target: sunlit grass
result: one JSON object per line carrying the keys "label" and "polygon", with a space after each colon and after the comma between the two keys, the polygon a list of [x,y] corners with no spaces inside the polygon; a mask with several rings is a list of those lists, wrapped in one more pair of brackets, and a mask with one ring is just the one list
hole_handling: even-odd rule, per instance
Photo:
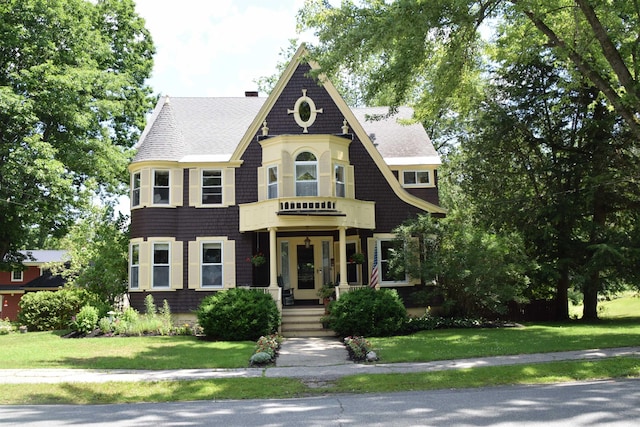
{"label": "sunlit grass", "polygon": [[307,387],[299,380],[284,378],[227,378],[211,380],[138,382],[80,383],[46,384],[15,384],[3,385],[0,404],[97,404],[184,401],[224,399],[253,399],[298,397],[308,393]]}
{"label": "sunlit grass", "polygon": [[561,323],[535,324],[526,324],[522,327],[504,328],[442,330],[424,331],[411,335],[368,339],[384,363],[411,362],[419,362],[489,356],[508,355],[575,350],[635,346],[640,345],[640,319],[624,319],[622,320],[606,320],[589,324],[577,321]]}
{"label": "sunlit grass", "polygon": [[146,337],[64,339],[54,332],[30,332],[26,334],[12,334],[0,336],[0,348],[2,348],[2,368],[80,368],[103,369],[155,369],[224,368],[233,368],[246,367],[253,351],[256,342],[243,341],[239,342],[208,342],[189,336],[168,336]]}
{"label": "sunlit grass", "polygon": [[332,391],[347,393],[378,393],[404,391],[483,387],[513,384],[538,384],[597,379],[632,377],[640,377],[640,358],[614,358],[597,361],[575,361],[557,362],[527,365],[504,366],[406,374],[395,374],[361,375],[344,377],[336,381]]}
{"label": "sunlit grass", "polygon": [[404,391],[486,387],[513,384],[538,384],[612,378],[640,377],[640,358],[614,358],[595,361],[571,361],[524,365],[491,367],[405,374],[370,374],[344,377],[328,383],[322,388],[309,387],[299,380],[286,378],[235,378],[191,381],[125,382],[113,382],[102,384],[69,383],[61,384],[15,384],[3,385],[3,392],[0,398],[0,404],[98,404],[236,399],[294,398],[321,394],[340,393],[384,393]]}

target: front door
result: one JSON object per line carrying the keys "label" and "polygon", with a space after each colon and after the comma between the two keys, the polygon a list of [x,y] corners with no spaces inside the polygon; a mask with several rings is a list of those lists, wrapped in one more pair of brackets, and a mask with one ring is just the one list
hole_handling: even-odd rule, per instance
{"label": "front door", "polygon": [[305,242],[305,237],[295,238],[279,239],[280,257],[279,273],[282,277],[284,283],[294,289],[294,297],[296,301],[305,300],[309,302],[315,301],[321,303],[317,293],[324,283],[332,283],[331,256],[331,239],[323,237],[311,237],[308,243]]}

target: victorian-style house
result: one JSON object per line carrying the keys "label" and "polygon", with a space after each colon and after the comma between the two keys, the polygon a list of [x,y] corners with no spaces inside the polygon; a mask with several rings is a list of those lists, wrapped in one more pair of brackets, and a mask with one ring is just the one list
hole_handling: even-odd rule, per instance
{"label": "victorian-style house", "polygon": [[197,98],[161,97],[139,141],[137,154],[130,165],[131,185],[130,299],[133,307],[141,309],[146,294],[152,293],[156,301],[167,300],[174,314],[191,314],[206,295],[239,286],[260,287],[272,294],[284,311],[293,306],[321,304],[317,291],[325,284],[336,284],[337,295],[355,287],[368,285],[375,255],[380,273],[377,285],[407,291],[419,284],[409,280],[391,280],[386,268],[394,227],[420,213],[444,214],[438,204],[437,171],[441,161],[421,124],[406,124],[413,114],[410,108],[400,108],[396,115],[386,116],[387,108],[349,108],[330,81],[312,79],[308,74],[315,64],[305,62],[301,47],[269,96],[264,98],[251,91],[239,98]]}

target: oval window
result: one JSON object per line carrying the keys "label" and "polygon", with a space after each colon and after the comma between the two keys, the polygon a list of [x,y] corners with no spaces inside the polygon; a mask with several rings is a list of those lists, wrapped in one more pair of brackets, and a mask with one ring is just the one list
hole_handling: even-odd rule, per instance
{"label": "oval window", "polygon": [[308,122],[311,116],[311,108],[310,104],[306,101],[304,101],[300,103],[298,114],[303,122]]}

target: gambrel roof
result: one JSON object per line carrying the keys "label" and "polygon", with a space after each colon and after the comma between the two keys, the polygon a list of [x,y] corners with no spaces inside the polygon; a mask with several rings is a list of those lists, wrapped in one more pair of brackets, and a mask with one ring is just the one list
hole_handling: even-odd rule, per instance
{"label": "gambrel roof", "polygon": [[[138,152],[133,162],[162,160],[187,162],[192,161],[228,161],[267,98],[249,97],[230,98],[226,97],[217,98],[213,97],[162,97],[159,102],[138,144]],[[440,159],[423,127],[419,123],[405,124],[401,122],[412,118],[413,110],[402,106],[394,116],[371,120],[371,117],[384,116],[388,111],[387,106],[373,108],[352,108],[353,113],[388,165],[415,164],[440,165]]]}

